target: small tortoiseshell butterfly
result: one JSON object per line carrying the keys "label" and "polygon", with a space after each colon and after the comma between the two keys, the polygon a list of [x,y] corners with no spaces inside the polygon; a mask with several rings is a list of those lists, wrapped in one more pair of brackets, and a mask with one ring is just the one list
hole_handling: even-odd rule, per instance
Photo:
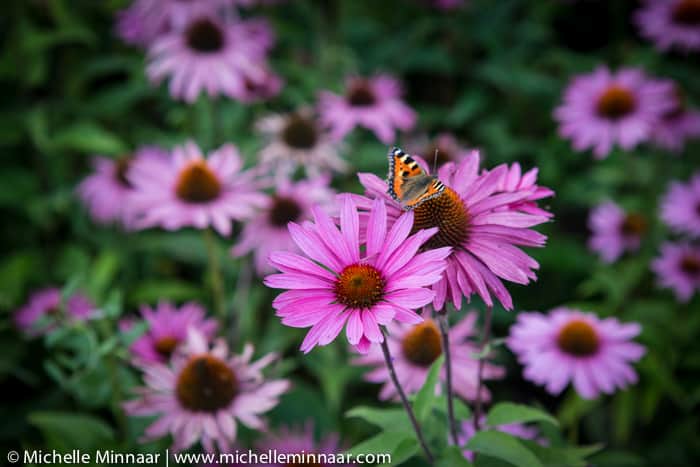
{"label": "small tortoiseshell butterfly", "polygon": [[429,175],[423,170],[415,160],[399,148],[394,147],[388,152],[389,166],[389,171],[387,179],[388,187],[388,193],[407,210],[414,209],[427,200],[440,196],[445,189],[445,186],[437,177]]}

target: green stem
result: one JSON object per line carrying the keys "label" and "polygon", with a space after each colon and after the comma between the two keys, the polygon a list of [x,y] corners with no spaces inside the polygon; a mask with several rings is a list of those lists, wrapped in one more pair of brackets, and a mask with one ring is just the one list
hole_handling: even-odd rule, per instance
{"label": "green stem", "polygon": [[206,247],[208,260],[207,265],[215,313],[220,317],[223,326],[226,322],[227,316],[226,314],[222,272],[220,267],[216,242],[215,235],[209,228],[203,231],[204,240]]}
{"label": "green stem", "polygon": [[[479,431],[480,427],[480,420],[482,413],[482,395],[483,377],[484,361],[487,356],[482,354],[478,363],[478,369],[477,378],[478,378],[476,399],[475,404],[475,411],[473,421],[475,431]],[[492,307],[487,307],[484,319],[482,338],[480,346],[480,351],[483,352],[489,342],[491,335]]]}
{"label": "green stem", "polygon": [[447,406],[449,427],[452,438],[455,445],[459,445],[457,433],[458,432],[456,420],[454,412],[452,378],[452,370],[449,337],[449,324],[446,312],[438,315],[439,326],[442,338],[442,342],[443,352],[445,356],[446,381],[447,391]]}

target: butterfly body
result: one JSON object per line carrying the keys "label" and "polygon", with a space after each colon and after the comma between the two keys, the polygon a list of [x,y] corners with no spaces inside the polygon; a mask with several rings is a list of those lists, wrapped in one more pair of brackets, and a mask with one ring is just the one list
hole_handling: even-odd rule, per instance
{"label": "butterfly body", "polygon": [[407,210],[414,209],[424,202],[441,195],[445,191],[445,186],[437,177],[427,174],[414,159],[399,148],[395,147],[388,152],[389,164],[389,171],[387,179],[388,187],[388,193]]}

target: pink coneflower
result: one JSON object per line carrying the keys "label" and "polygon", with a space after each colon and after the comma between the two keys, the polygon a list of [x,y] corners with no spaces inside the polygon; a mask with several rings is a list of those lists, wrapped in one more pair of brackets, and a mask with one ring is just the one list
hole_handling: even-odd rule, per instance
{"label": "pink coneflower", "polygon": [[340,172],[346,171],[347,165],[339,154],[338,143],[332,139],[326,130],[322,128],[313,111],[307,108],[303,108],[296,112],[287,114],[275,114],[267,116],[257,122],[256,127],[268,139],[265,145],[261,150],[258,157],[261,165],[271,167],[279,174],[291,174],[297,167],[302,167],[308,173],[314,176],[329,170]]}
{"label": "pink coneflower", "polygon": [[687,243],[675,244],[668,242],[661,246],[661,254],[652,263],[651,269],[656,273],[658,282],[661,287],[672,289],[678,300],[682,302],[688,302],[696,290],[700,290],[700,248]]}
{"label": "pink coneflower", "polygon": [[[527,440],[534,440],[541,444],[546,444],[546,440],[540,437],[539,429],[533,426],[529,426],[519,423],[508,424],[491,427],[487,426],[485,416],[481,416],[479,425],[484,430],[494,430],[509,434],[516,437]],[[474,426],[474,422],[471,418],[462,422],[458,436],[458,443],[460,447],[465,446],[476,433]],[[465,449],[463,452],[465,458],[474,461],[474,452]]]}
{"label": "pink coneflower", "polygon": [[571,139],[575,150],[580,151],[592,148],[595,157],[599,159],[605,158],[616,143],[626,150],[630,150],[640,143],[649,139],[664,114],[674,107],[672,92],[673,86],[670,82],[650,79],[640,69],[626,68],[612,74],[607,67],[600,66],[593,73],[577,76],[565,91],[562,105],[555,110],[554,115],[560,124],[559,133],[562,137]]}
{"label": "pink coneflower", "polygon": [[531,214],[549,218],[553,217],[553,213],[539,207],[537,203],[542,199],[554,196],[555,192],[549,188],[537,185],[537,180],[539,169],[533,168],[523,174],[520,164],[516,162],[511,165],[506,172],[499,185],[497,191],[506,193],[529,192],[528,196],[521,200],[510,204],[500,209],[503,210],[512,210],[525,212]]}
{"label": "pink coneflower", "polygon": [[664,114],[660,122],[654,129],[652,137],[655,144],[660,147],[666,149],[675,153],[679,153],[684,147],[686,140],[700,137],[700,111],[693,109],[689,109],[686,104],[684,95],[680,88],[676,85],[675,89],[675,104],[674,108]]}
{"label": "pink coneflower", "polygon": [[550,311],[547,315],[539,313],[520,313],[515,324],[511,328],[507,344],[525,367],[524,378],[546,387],[547,392],[558,395],[570,381],[579,395],[587,399],[595,398],[601,393],[612,394],[617,387],[621,389],[637,381],[637,375],[630,364],[640,359],[645,352],[644,347],[629,340],[640,333],[642,327],[637,323],[622,324],[615,318],[599,319],[595,314],[562,307]]}
{"label": "pink coneflower", "polygon": [[63,301],[60,289],[51,287],[39,290],[31,294],[29,301],[15,312],[14,319],[16,326],[28,336],[34,337],[46,334],[53,330],[62,322],[72,322],[86,320],[94,313],[95,307],[83,294],[75,293]]}
{"label": "pink coneflower", "polygon": [[128,204],[133,227],[139,229],[159,226],[167,230],[175,230],[188,226],[204,229],[211,226],[222,235],[227,236],[232,232],[231,220],[240,220],[254,215],[255,209],[266,205],[266,196],[258,191],[251,172],[241,172],[242,161],[235,146],[228,143],[212,153],[205,159],[200,150],[192,141],[173,149],[171,161],[167,166],[147,160],[139,160],[134,163],[129,174],[129,179],[134,189]]}
{"label": "pink coneflower", "polygon": [[[344,447],[340,444],[338,434],[334,433],[328,434],[318,442],[314,438],[313,422],[309,421],[301,428],[280,427],[275,433],[269,433],[256,444],[256,452],[275,452],[288,455],[286,463],[277,463],[259,464],[259,467],[271,467],[302,466],[306,465],[318,467],[325,467],[333,465],[346,466],[351,464],[339,464],[331,460],[327,462],[323,461],[329,459],[344,451]],[[314,457],[305,457],[309,455]]]}
{"label": "pink coneflower", "polygon": [[179,308],[167,301],[162,301],[154,308],[142,306],[140,311],[143,318],[148,324],[148,331],[131,345],[130,350],[137,361],[146,363],[167,362],[174,353],[186,339],[188,331],[191,328],[199,332],[207,338],[211,338],[215,333],[218,325],[215,319],[206,319],[204,308],[195,303],[185,303]]}
{"label": "pink coneflower", "polygon": [[263,66],[254,79],[248,77],[244,78],[244,87],[240,92],[235,95],[236,99],[244,103],[249,103],[267,100],[279,94],[283,86],[284,82],[282,78],[271,70],[267,66]]}
{"label": "pink coneflower", "polygon": [[141,159],[150,159],[154,164],[161,161],[164,165],[168,153],[156,147],[143,147],[136,150],[133,155],[126,155],[116,159],[101,157],[94,157],[94,172],[84,179],[77,188],[77,192],[81,199],[88,209],[92,218],[98,223],[103,224],[114,222],[121,222],[128,224],[126,205],[127,199],[132,191],[132,187],[127,175],[134,160]]}
{"label": "pink coneflower", "polygon": [[[392,323],[388,327],[388,344],[398,380],[406,393],[411,394],[418,392],[425,382],[431,365],[443,352],[440,330],[436,322],[427,318],[424,322],[414,325],[400,325]],[[452,382],[455,393],[467,401],[476,399],[478,382],[477,377],[478,362],[472,355],[479,352],[479,348],[468,340],[474,335],[474,326],[477,316],[475,312],[470,312],[458,323],[449,330],[450,354],[452,362]],[[392,382],[381,350],[376,346],[371,346],[369,353],[357,359],[352,363],[377,367],[364,376],[367,381],[383,384],[379,397],[383,400],[391,399],[398,400],[396,389]],[[483,379],[496,379],[504,376],[504,368],[486,363],[483,370]],[[482,385],[482,400],[488,401],[490,397],[489,391]],[[446,370],[443,366],[440,377],[441,381],[446,382]],[[440,392],[440,383],[435,389]]]}
{"label": "pink coneflower", "polygon": [[211,98],[221,94],[236,99],[249,95],[251,87],[265,84],[270,77],[266,62],[266,55],[271,39],[259,22],[251,24],[241,21],[225,23],[213,16],[197,16],[190,19],[184,28],[170,31],[158,37],[149,48],[149,61],[146,72],[152,82],[159,83],[166,77],[170,78],[169,88],[171,96],[190,102],[195,101],[200,93],[205,90]]}
{"label": "pink coneflower", "polygon": [[667,192],[664,196],[661,205],[661,217],[665,223],[675,231],[681,233],[685,233],[695,237],[700,237],[700,172],[696,172],[687,183],[676,181],[672,182]]}
{"label": "pink coneflower", "polygon": [[236,438],[237,420],[253,429],[260,430],[266,427],[261,415],[277,405],[279,397],[290,388],[287,380],[264,380],[261,370],[277,357],[271,353],[254,363],[250,361],[253,354],[253,347],[248,343],[240,356],[229,356],[229,351],[223,340],[217,341],[210,350],[203,335],[191,329],[183,351],[174,354],[171,366],[160,363],[142,364],[146,386],[138,389],[139,398],[125,403],[124,408],[129,415],[148,416],[157,415],[158,419],[145,430],[144,442],[171,434],[173,438],[173,450],[185,450],[199,441],[207,451],[213,451],[215,444],[221,452],[227,451]]}
{"label": "pink coneflower", "polygon": [[253,251],[256,270],[260,275],[272,273],[274,269],[269,265],[268,260],[270,253],[277,250],[295,252],[300,253],[287,228],[290,221],[299,223],[311,219],[311,211],[313,204],[329,210],[334,200],[335,192],[329,187],[330,177],[320,177],[312,180],[305,180],[294,183],[288,180],[282,180],[278,183],[275,194],[267,199],[265,207],[250,221],[245,225],[238,242],[232,249],[233,256],[241,256]]}
{"label": "pink coneflower", "polygon": [[639,248],[642,235],[647,231],[647,219],[639,213],[627,213],[619,206],[610,200],[597,206],[591,211],[588,221],[588,225],[593,234],[589,241],[589,248],[599,254],[604,262],[611,263],[615,261],[626,251],[634,251]]}
{"label": "pink coneflower", "polygon": [[642,8],[635,13],[635,20],[640,30],[641,35],[654,42],[658,49],[665,51],[673,47],[688,52],[700,50],[700,1],[696,0],[645,0]]}
{"label": "pink coneflower", "polygon": [[[488,306],[493,306],[492,292],[506,309],[512,309],[512,299],[501,279],[524,285],[537,278],[533,271],[539,267],[537,262],[517,247],[519,246],[542,247],[546,240],[545,236],[529,228],[549,220],[549,216],[533,214],[519,209],[520,204],[529,199],[537,190],[534,185],[511,192],[498,191],[504,187],[503,178],[510,172],[506,165],[499,166],[492,170],[479,174],[479,151],[474,151],[457,165],[449,163],[439,169],[438,177],[447,187],[441,196],[428,200],[414,209],[414,231],[438,226],[440,231],[426,243],[425,248],[451,246],[452,250],[444,278],[431,287],[436,293],[433,305],[436,310],[441,310],[449,299],[458,310],[461,306],[462,295],[468,298],[476,292]],[[387,201],[389,218],[394,219],[403,212],[402,206],[388,195],[386,182],[372,174],[360,173],[359,178],[370,198],[379,198]],[[369,202],[368,198],[356,197],[362,208],[366,208]]]}
{"label": "pink coneflower", "polygon": [[118,12],[117,33],[125,42],[136,45],[147,46],[160,35],[168,31],[183,28],[192,17],[204,15],[215,14],[221,9],[231,5],[233,0],[186,1],[178,0],[135,0],[128,8]]}
{"label": "pink coneflower", "polygon": [[387,225],[386,207],[380,199],[372,204],[366,236],[366,248],[361,253],[359,235],[359,214],[350,196],[343,196],[340,214],[340,231],[327,213],[318,208],[313,208],[314,223],[289,224],[290,235],[305,256],[287,252],[276,252],[270,255],[270,264],[282,272],[266,277],[265,284],[271,288],[289,289],[274,299],[273,306],[285,325],[302,328],[311,327],[300,348],[305,354],[317,345],[325,345],[333,341],[345,326],[348,341],[364,354],[372,343],[381,343],[384,339],[380,325],[388,325],[392,320],[415,324],[423,319],[413,311],[433,301],[434,293],[426,287],[439,280],[445,267],[444,259],[450,252],[450,248],[441,248],[417,254],[418,249],[438,230],[434,228],[410,234],[414,213],[404,213],[390,229]]}
{"label": "pink coneflower", "polygon": [[323,124],[329,128],[334,139],[340,140],[356,126],[362,126],[374,132],[378,139],[387,145],[395,139],[395,129],[406,131],[413,128],[417,118],[415,112],[401,100],[401,88],[397,80],[387,75],[377,75],[370,78],[358,77],[349,78],[346,85],[345,94],[341,96],[327,91],[322,91],[319,96],[319,112]]}

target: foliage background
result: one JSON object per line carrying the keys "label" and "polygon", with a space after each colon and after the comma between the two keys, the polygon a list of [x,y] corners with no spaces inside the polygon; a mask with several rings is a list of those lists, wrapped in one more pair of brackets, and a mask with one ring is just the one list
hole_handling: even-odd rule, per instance
{"label": "foliage background", "polygon": [[[172,234],[154,230],[133,234],[93,225],[73,194],[76,184],[88,173],[91,154],[120,155],[143,143],[171,146],[193,136],[205,150],[233,141],[252,165],[261,142],[251,127],[256,118],[272,110],[288,110],[314,102],[319,89],[339,90],[347,73],[388,71],[404,79],[407,100],[418,112],[421,131],[452,131],[468,144],[482,148],[486,166],[518,160],[526,167],[539,166],[541,183],[557,191],[550,205],[556,220],[542,229],[550,238],[547,248],[530,252],[541,264],[538,282],[528,287],[510,286],[517,310],[547,310],[562,303],[642,323],[647,354],[637,366],[641,383],[628,390],[587,403],[570,391],[557,399],[523,380],[512,355],[500,348],[499,358],[509,369],[506,380],[490,384],[496,399],[541,404],[557,416],[568,439],[577,444],[605,443],[606,449],[591,460],[598,466],[697,465],[700,455],[698,404],[700,400],[700,316],[697,297],[687,305],[678,305],[669,293],[657,290],[649,266],[661,240],[670,236],[658,220],[658,200],[671,178],[685,179],[698,165],[698,142],[689,144],[680,158],[647,146],[628,153],[616,151],[603,161],[594,161],[588,153],[574,153],[557,135],[552,113],[569,78],[599,65],[643,67],[651,74],[679,81],[691,105],[700,106],[700,70],[696,56],[661,54],[639,37],[629,19],[637,1],[577,1],[471,0],[466,8],[445,13],[413,0],[361,1],[294,1],[253,11],[269,17],[278,35],[272,66],[287,82],[282,94],[269,102],[247,106],[223,99],[212,103],[203,98],[191,107],[170,99],[165,88],[154,88],[144,79],[144,54],[121,43],[113,33],[113,14],[126,3],[118,0],[18,0],[4,3],[0,26],[0,141],[1,163],[0,370],[3,392],[0,444],[5,450],[22,446],[142,449],[136,441],[146,422],[124,418],[117,405],[138,378],[124,363],[124,337],[116,333],[116,319],[134,314],[140,304],[167,298],[175,301],[196,300],[211,306],[205,251],[199,232],[184,230]],[[351,445],[374,432],[368,423],[342,415],[354,405],[376,405],[378,387],[361,382],[362,369],[350,366],[341,341],[303,358],[297,350],[303,332],[281,326],[268,305],[273,295],[247,272],[250,262],[230,259],[227,251],[233,239],[218,239],[230,304],[235,311],[236,337],[255,342],[260,351],[283,351],[285,358],[278,369],[294,378],[295,388],[270,415],[274,423],[296,423],[313,417],[319,431],[339,431]],[[104,304],[105,317],[96,324],[42,341],[26,341],[13,327],[9,314],[26,300],[30,291],[49,284],[84,288],[97,303]],[[640,252],[607,267],[586,249],[588,209],[609,197],[648,216],[652,225]],[[355,170],[385,174],[385,147],[371,135],[357,130],[347,142],[346,158]],[[505,336],[515,314],[496,310],[495,336]],[[333,181],[339,190],[360,191],[355,176]]]}

